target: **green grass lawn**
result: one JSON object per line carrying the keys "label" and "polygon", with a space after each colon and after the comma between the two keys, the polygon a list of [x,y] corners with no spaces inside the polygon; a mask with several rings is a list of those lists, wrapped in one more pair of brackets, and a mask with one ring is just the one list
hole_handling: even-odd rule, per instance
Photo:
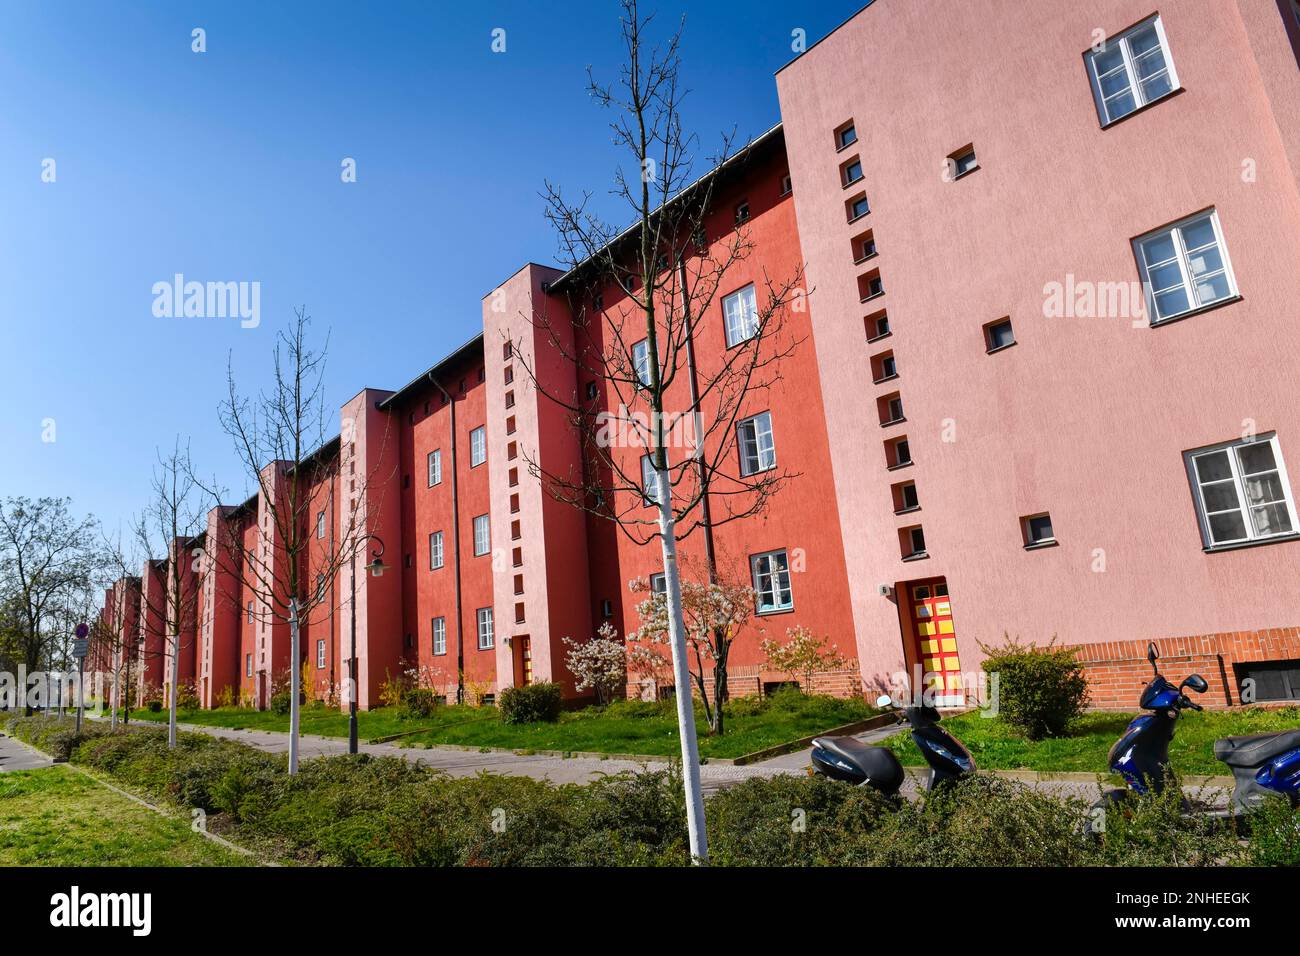
{"label": "green grass lawn", "polygon": [[[453,706],[442,708],[438,719],[404,719],[399,708],[379,708],[358,713],[359,736],[362,741],[463,721],[492,719],[495,710]],[[248,729],[287,732],[289,728],[289,715],[278,715],[269,710],[264,711],[233,707],[208,710],[178,710],[178,722],[235,729]],[[300,715],[300,733],[345,738],[348,734],[349,716],[331,707],[303,706]],[[166,724],[168,719],[167,711],[153,712],[143,708],[131,711],[131,719]]]}
{"label": "green grass lawn", "polygon": [[[1091,712],[1083,716],[1067,737],[1032,742],[1022,738],[1000,719],[982,718],[977,712],[944,719],[943,725],[969,749],[979,769],[1019,769],[1107,773],[1107,753],[1132,719],[1134,714]],[[1170,762],[1175,770],[1186,775],[1230,775],[1230,770],[1213,756],[1213,743],[1217,738],[1300,728],[1300,708],[1290,707],[1279,710],[1249,708],[1210,712],[1183,712],[1170,747]],[[905,765],[924,765],[924,761],[908,733],[889,738],[888,743]]]}
{"label": "green grass lawn", "polygon": [[36,770],[0,773],[0,866],[247,866],[251,861],[193,832],[183,820],[163,816],[129,800],[88,777],[63,765]]}
{"label": "green grass lawn", "polygon": [[[397,708],[380,708],[359,714],[359,735],[363,740],[413,731],[419,732],[398,742],[410,746],[441,744],[533,750],[549,750],[670,756],[680,753],[674,702],[647,703],[632,701],[619,703],[602,710],[595,707],[562,713],[559,722],[527,725],[505,725],[495,707],[439,706],[429,718],[404,719]],[[696,716],[702,756],[734,758],[872,716],[878,712],[861,700],[846,700],[793,693],[766,700],[741,698],[728,703],[725,735],[710,737],[701,709]],[[178,722],[231,728],[288,731],[288,717],[252,710],[233,708],[179,712]],[[331,709],[306,707],[302,710],[301,729],[304,734],[347,736],[348,717]],[[166,723],[166,712],[133,711],[131,719]]]}
{"label": "green grass lawn", "polygon": [[[675,705],[672,701],[653,703],[632,701],[615,704],[603,710],[594,707],[562,714],[559,722],[509,726],[498,718],[450,723],[401,741],[404,745],[449,744],[506,748],[668,756],[680,754]],[[860,700],[846,700],[793,693],[763,701],[747,698],[730,701],[726,713],[726,732],[720,737],[710,736],[701,709],[695,711],[701,755],[707,757],[734,758],[873,716],[877,711]],[[441,708],[440,714],[457,708]]]}

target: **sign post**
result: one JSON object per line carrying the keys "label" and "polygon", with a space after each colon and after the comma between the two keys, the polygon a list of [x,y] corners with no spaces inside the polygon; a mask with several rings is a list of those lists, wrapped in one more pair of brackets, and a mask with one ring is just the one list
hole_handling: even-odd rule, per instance
{"label": "sign post", "polygon": [[76,733],[81,734],[84,709],[85,692],[84,687],[84,661],[88,653],[89,645],[88,637],[89,629],[85,623],[79,623],[74,631],[76,638],[73,645],[72,655],[78,661],[77,702]]}

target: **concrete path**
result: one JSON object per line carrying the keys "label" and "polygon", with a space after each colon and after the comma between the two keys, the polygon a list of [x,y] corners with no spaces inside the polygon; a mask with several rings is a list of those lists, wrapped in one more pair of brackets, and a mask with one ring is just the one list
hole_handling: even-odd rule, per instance
{"label": "concrete path", "polygon": [[0,734],[0,772],[37,769],[53,766],[53,761],[47,756],[4,734]]}

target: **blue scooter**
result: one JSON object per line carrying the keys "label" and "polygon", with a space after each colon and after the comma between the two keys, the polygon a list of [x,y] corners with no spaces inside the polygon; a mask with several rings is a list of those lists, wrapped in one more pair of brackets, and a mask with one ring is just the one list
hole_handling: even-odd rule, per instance
{"label": "blue scooter", "polygon": [[[1183,709],[1203,710],[1183,692],[1187,688],[1203,694],[1209,686],[1200,674],[1190,674],[1177,688],[1160,673],[1156,664],[1159,655],[1154,644],[1149,644],[1147,655],[1153,669],[1153,679],[1145,686],[1140,699],[1140,708],[1150,712],[1136,717],[1110,751],[1108,763],[1111,770],[1121,775],[1135,794],[1162,793],[1166,785],[1169,761],[1168,748]],[[1235,782],[1231,813],[1239,816],[1256,807],[1270,794],[1286,796],[1294,806],[1300,805],[1300,729],[1267,734],[1222,738],[1214,743],[1215,757],[1231,767]],[[1122,798],[1125,791],[1109,791],[1100,803],[1110,803]]]}

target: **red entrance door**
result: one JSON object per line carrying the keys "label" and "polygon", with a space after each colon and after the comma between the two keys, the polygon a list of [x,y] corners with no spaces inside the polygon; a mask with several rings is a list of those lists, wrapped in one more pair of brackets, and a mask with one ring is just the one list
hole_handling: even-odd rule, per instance
{"label": "red entrance door", "polygon": [[952,616],[952,609],[945,578],[911,583],[909,587],[909,603],[918,659],[924,672],[922,682],[923,689],[933,689],[935,706],[962,706],[965,702],[957,644]]}
{"label": "red entrance door", "polygon": [[533,681],[533,675],[531,657],[531,643],[529,635],[515,637],[519,649],[520,677],[521,677],[520,686],[529,686]]}

